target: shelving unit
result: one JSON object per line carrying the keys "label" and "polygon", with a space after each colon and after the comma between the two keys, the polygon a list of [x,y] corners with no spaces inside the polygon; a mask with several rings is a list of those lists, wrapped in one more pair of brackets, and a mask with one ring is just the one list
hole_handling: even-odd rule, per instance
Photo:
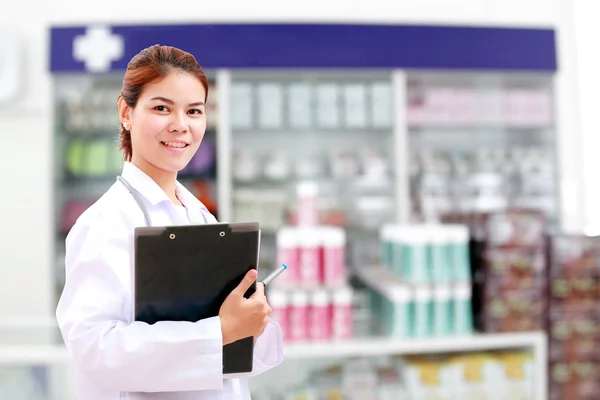
{"label": "shelving unit", "polygon": [[[525,348],[534,350],[536,358],[546,359],[545,334],[540,332],[529,333],[483,334],[463,337],[419,340],[399,340],[387,338],[365,338],[334,342],[311,342],[286,344],[284,352],[285,360],[322,359],[328,358],[391,355],[430,354]],[[5,366],[16,365],[68,364],[70,360],[68,353],[62,344],[13,344],[3,340],[0,344],[0,364]]]}
{"label": "shelving unit", "polygon": [[545,344],[546,340],[544,332],[528,332],[526,333],[482,334],[460,337],[453,337],[417,340],[401,340],[386,338],[366,338],[337,342],[324,342],[296,343],[287,345],[284,352],[285,358],[290,360],[347,357],[365,357],[385,355],[436,354],[444,353],[467,352],[485,350],[498,350],[524,348],[534,350],[536,359],[547,360]]}
{"label": "shelving unit", "polygon": [[[299,72],[295,71],[261,72],[218,70],[214,75],[213,97],[218,99],[213,127],[208,132],[203,145],[215,149],[207,155],[214,164],[207,175],[181,174],[182,181],[189,185],[196,179],[210,180],[208,187],[219,209],[214,211],[221,221],[258,219],[263,226],[261,270],[271,268],[275,262],[275,234],[278,228],[293,219],[297,183],[310,179],[318,185],[322,209],[332,211],[347,231],[349,269],[367,284],[376,284],[378,269],[362,267],[379,262],[378,227],[387,222],[414,222],[424,219],[418,208],[424,198],[435,203],[448,198],[448,193],[436,187],[436,178],[448,178],[449,168],[434,169],[447,159],[433,160],[434,171],[425,178],[417,155],[443,153],[450,143],[466,151],[477,151],[482,143],[492,143],[501,151],[515,146],[535,146],[546,150],[553,156],[554,131],[551,121],[531,126],[501,122],[461,121],[411,121],[410,109],[415,89],[411,84],[422,79],[425,89],[435,89],[437,84],[482,87],[472,83],[491,74],[475,74],[471,81],[463,75],[439,72],[433,76],[406,71],[334,73],[321,71]],[[547,361],[544,333],[519,333],[412,340],[399,340],[388,338],[359,338],[342,342],[295,343],[286,345],[285,358],[288,363],[352,357],[375,357],[383,355],[431,354],[524,348],[533,351],[536,371],[536,395],[545,400]],[[57,96],[56,153],[56,221],[63,219],[66,204],[74,199],[94,200],[109,187],[118,171],[116,162],[108,173],[79,177],[64,171],[69,147],[77,139],[111,141],[116,146],[118,122],[113,129],[95,127],[87,134],[68,129],[65,99],[82,96],[84,91],[104,85],[112,89],[116,87],[112,77],[89,77],[72,80],[67,77],[55,82]],[[319,107],[316,94],[322,87],[337,95],[330,105],[340,116],[336,127],[322,127],[311,118],[300,128],[290,126],[290,91],[301,89],[308,93],[303,109],[312,116]],[[15,346],[0,351],[0,363],[21,365],[66,363],[69,359],[61,346]],[[373,112],[373,87],[388,95],[389,117],[375,128],[367,117],[363,126],[348,128],[345,122],[361,105],[366,116]],[[379,173],[369,174],[360,153],[369,147],[375,149],[379,157],[373,166]],[[261,107],[278,110],[287,117],[279,119],[277,127],[264,127],[265,119],[277,117],[262,114]],[[66,229],[57,228],[57,276],[62,277],[62,246]],[[235,116],[242,106],[250,106],[248,127],[241,127]],[[256,165],[243,164],[238,157],[240,150],[254,153]],[[346,152],[346,158],[337,159],[340,169],[334,168],[332,155]],[[298,168],[301,162],[308,166],[319,163],[321,168],[314,170]],[[485,190],[486,186],[474,184],[469,193]],[[498,75],[493,86],[512,78]],[[104,96],[112,101],[117,98],[114,90]],[[351,105],[352,95],[364,99]],[[61,291],[62,279],[57,279],[57,293]],[[542,79],[547,90],[552,81]],[[557,193],[545,191],[555,201]],[[110,120],[96,122],[108,125]],[[555,184],[555,175],[548,177]]]}
{"label": "shelving unit", "polygon": [[[274,264],[274,232],[294,219],[297,183],[308,180],[317,183],[321,211],[325,218],[349,229],[349,264],[354,267],[378,262],[376,243],[367,241],[385,221],[411,222],[443,218],[446,214],[492,209],[505,205],[545,207],[557,224],[558,183],[553,161],[556,154],[551,76],[540,74],[429,72],[391,70],[387,71],[217,70],[212,75],[214,84],[209,99],[216,99],[218,105],[213,108],[213,120],[198,154],[199,164],[213,163],[200,174],[183,171],[180,179],[197,192],[210,192],[202,198],[221,221],[259,219],[265,235],[261,266],[271,268]],[[110,186],[119,170],[120,155],[115,151],[118,128],[114,108],[119,86],[114,74],[58,77],[55,82],[56,115],[55,134],[56,149],[55,206],[57,233],[57,275],[61,277],[63,237],[78,214]],[[539,116],[528,120],[514,110],[527,101],[540,108]],[[481,115],[480,96],[498,112]],[[457,107],[447,100],[454,95],[461,95],[463,100]],[[457,109],[463,117],[452,120],[448,116]],[[100,109],[99,117],[90,111],[95,103]],[[86,173],[76,172],[86,165],[93,169]],[[107,167],[97,167],[99,159],[106,161]],[[57,290],[63,283],[59,277]]]}
{"label": "shelving unit", "polygon": [[[492,350],[528,349],[533,353],[535,368],[535,399],[543,400],[547,399],[547,377],[545,372],[547,364],[547,346],[545,333],[540,332],[522,333],[475,335],[467,337],[403,341],[383,338],[375,338],[357,339],[339,342],[309,343],[298,343],[286,345],[284,355],[284,364],[276,372],[284,375],[286,365],[305,361],[317,363],[321,360],[341,359],[356,357],[375,357],[387,355],[442,354]],[[0,331],[0,367],[11,368],[34,366],[43,366],[50,367],[56,379],[68,380],[73,378],[70,375],[70,357],[62,344],[24,344],[20,339],[16,345],[6,340],[6,332]],[[273,378],[273,372],[251,380],[253,388],[259,388],[267,381]],[[53,329],[49,332],[42,330],[39,334],[47,336],[57,332]],[[15,330],[11,329],[13,336]]]}
{"label": "shelving unit", "polygon": [[220,203],[225,211],[224,220],[260,220],[265,234],[261,249],[261,267],[272,268],[275,264],[275,233],[281,226],[292,223],[295,217],[297,202],[296,188],[299,183],[309,181],[317,186],[320,213],[323,223],[342,226],[354,234],[348,234],[351,263],[373,261],[372,242],[363,247],[364,232],[374,232],[382,222],[394,218],[395,202],[394,145],[393,91],[391,71],[268,70],[264,71],[238,70],[219,70],[217,77],[221,100],[228,104],[220,109],[219,119],[223,126],[220,139],[220,170],[229,172],[220,176]]}
{"label": "shelving unit", "polygon": [[[213,25],[162,26],[163,37],[193,53],[217,55],[207,59],[216,86],[209,97],[218,99],[213,132],[206,137],[216,148],[215,168],[210,175],[219,221],[250,219],[262,221],[263,234],[260,269],[273,267],[276,229],[293,218],[296,184],[309,178],[317,183],[323,210],[333,210],[348,234],[348,268],[367,283],[374,278],[364,266],[379,263],[378,227],[384,222],[404,223],[434,220],[448,213],[497,208],[503,195],[512,206],[534,205],[548,208],[555,225],[573,224],[577,217],[560,204],[570,192],[577,193],[580,185],[570,150],[556,145],[574,133],[555,105],[566,106],[555,98],[555,86],[562,81],[557,73],[554,32],[522,29],[441,27],[266,25]],[[342,342],[286,344],[286,363],[301,361],[393,354],[419,354],[521,348],[531,348],[535,356],[536,398],[546,399],[546,352],[543,332],[411,340],[360,338]],[[52,46],[60,49],[51,58],[57,96],[55,139],[57,146],[55,191],[57,227],[66,201],[81,193],[100,194],[112,183],[116,168],[105,177],[88,177],[80,182],[63,177],[65,152],[73,135],[66,133],[62,95],[78,97],[81,91],[104,85],[114,87],[132,53],[110,63],[107,72],[90,74],[84,62],[68,59],[77,30],[58,28]],[[118,132],[114,93],[108,96],[110,107],[98,107],[85,127],[86,118],[75,119],[78,133],[92,132],[94,138],[108,134],[115,139]],[[128,50],[155,43],[153,29],[123,26],[113,32]],[[47,361],[64,360],[60,346],[50,346],[47,354],[42,347],[14,347],[3,355],[28,360],[51,353]],[[539,101],[544,111],[529,121],[517,112],[536,102],[523,101],[523,91],[547,96]],[[57,291],[61,286],[63,229],[56,229]],[[371,167],[380,174],[363,174],[369,146],[378,153]],[[559,182],[557,170],[545,167],[556,159],[564,161]],[[181,41],[184,37],[211,37],[210,44]],[[389,43],[417,43],[403,51],[389,48]],[[103,95],[97,90],[88,105],[96,104]],[[315,42],[313,29],[328,37]],[[240,51],[231,50],[232,37],[240,44]],[[253,153],[259,163],[248,163],[248,153]],[[517,49],[519,56],[506,52],[505,48]],[[534,153],[524,156],[524,148],[534,148]],[[510,93],[507,103],[497,99]],[[267,374],[260,379],[272,380],[275,375]],[[376,96],[384,100],[373,106]],[[274,373],[286,374],[284,367]]]}
{"label": "shelving unit", "polygon": [[410,166],[412,219],[423,220],[439,219],[449,214],[467,213],[494,210],[509,207],[531,207],[544,210],[555,227],[559,222],[556,135],[553,78],[552,74],[435,72],[409,71],[406,76],[407,104],[406,120]]}

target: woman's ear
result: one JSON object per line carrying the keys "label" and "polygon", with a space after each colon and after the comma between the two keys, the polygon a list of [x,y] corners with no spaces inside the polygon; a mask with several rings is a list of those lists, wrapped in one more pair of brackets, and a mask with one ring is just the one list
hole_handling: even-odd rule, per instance
{"label": "woman's ear", "polygon": [[119,116],[121,124],[126,130],[130,130],[131,128],[130,123],[131,125],[131,109],[126,103],[123,97],[119,95],[118,102],[118,106]]}

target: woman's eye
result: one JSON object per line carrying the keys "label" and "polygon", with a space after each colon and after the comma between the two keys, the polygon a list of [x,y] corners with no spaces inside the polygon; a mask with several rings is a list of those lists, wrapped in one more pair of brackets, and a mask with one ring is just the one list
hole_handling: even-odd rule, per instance
{"label": "woman's eye", "polygon": [[190,113],[194,115],[199,115],[203,113],[202,110],[198,109],[192,109],[188,111]]}
{"label": "woman's eye", "polygon": [[156,106],[155,109],[158,111],[166,111],[166,107],[162,105],[158,105],[160,106]]}

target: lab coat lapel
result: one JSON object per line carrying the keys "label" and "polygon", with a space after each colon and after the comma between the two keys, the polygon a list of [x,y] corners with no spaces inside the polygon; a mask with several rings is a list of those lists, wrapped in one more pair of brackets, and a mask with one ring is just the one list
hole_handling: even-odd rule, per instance
{"label": "lab coat lapel", "polygon": [[186,188],[177,181],[177,195],[180,200],[187,209],[188,216],[190,220],[190,223],[194,225],[207,223],[203,213],[202,214],[203,209],[208,212],[203,204]]}
{"label": "lab coat lapel", "polygon": [[205,224],[206,222],[198,206],[187,209],[189,210],[188,211],[188,215],[190,219],[191,224],[196,224],[194,225],[201,224]]}

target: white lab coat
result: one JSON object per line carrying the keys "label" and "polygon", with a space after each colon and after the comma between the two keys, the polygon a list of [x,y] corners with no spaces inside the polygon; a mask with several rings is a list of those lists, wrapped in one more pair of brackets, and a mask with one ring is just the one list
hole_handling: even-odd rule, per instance
{"label": "white lab coat", "polygon": [[[274,321],[270,321],[264,332],[256,341],[253,372],[237,378],[222,375],[222,336],[219,318],[215,317],[195,322],[161,322],[151,325],[132,320],[132,291],[133,239],[134,226],[145,226],[143,213],[123,183],[116,183],[77,220],[66,239],[66,283],[57,308],[56,314],[65,344],[74,361],[77,397],[81,400],[159,399],[163,400],[250,399],[247,378],[264,372],[282,363],[282,334],[280,326]],[[162,189],[148,176],[130,163],[125,163],[121,174],[142,196],[154,226],[195,223],[204,223],[204,214],[210,223],[217,221],[189,191],[177,182],[177,195],[188,211],[188,220],[168,198]]]}

